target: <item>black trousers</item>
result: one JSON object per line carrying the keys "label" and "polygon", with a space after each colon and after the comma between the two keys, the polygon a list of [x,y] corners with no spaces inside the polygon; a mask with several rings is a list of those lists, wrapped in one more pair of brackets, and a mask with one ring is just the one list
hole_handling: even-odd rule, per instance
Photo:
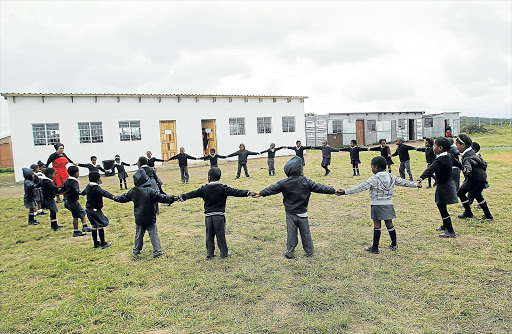
{"label": "black trousers", "polygon": [[245,162],[238,162],[238,166],[237,173],[236,177],[239,178],[241,173],[241,170],[243,167],[246,177],[249,177],[249,175],[247,167],[247,163]]}
{"label": "black trousers", "polygon": [[463,204],[468,201],[468,196],[467,198],[466,194],[469,194],[470,197],[475,199],[479,203],[480,203],[484,201],[484,196],[483,198],[482,192],[485,186],[485,182],[482,182],[479,184],[470,185],[466,180],[461,186],[458,191],[457,194]]}
{"label": "black trousers", "polygon": [[225,227],[226,221],[224,215],[205,216],[206,240],[207,256],[212,258],[215,254],[215,247],[214,238],[217,237],[217,244],[220,250],[220,256],[225,258],[228,254],[228,249],[225,236]]}

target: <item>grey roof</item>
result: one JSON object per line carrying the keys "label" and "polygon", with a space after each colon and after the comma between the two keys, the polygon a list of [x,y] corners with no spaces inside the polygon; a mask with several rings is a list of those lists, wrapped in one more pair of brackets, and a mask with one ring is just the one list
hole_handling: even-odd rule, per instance
{"label": "grey roof", "polygon": [[213,97],[220,98],[224,97],[225,98],[229,97],[242,98],[277,98],[281,99],[285,98],[296,99],[305,99],[309,97],[305,96],[292,96],[270,95],[244,95],[222,94],[156,94],[158,93],[150,94],[139,94],[117,93],[1,93],[1,96],[8,97],[15,97],[19,96],[36,97],[58,96],[67,97],[75,96],[94,97],[160,97],[165,98],[188,97],[209,98]]}

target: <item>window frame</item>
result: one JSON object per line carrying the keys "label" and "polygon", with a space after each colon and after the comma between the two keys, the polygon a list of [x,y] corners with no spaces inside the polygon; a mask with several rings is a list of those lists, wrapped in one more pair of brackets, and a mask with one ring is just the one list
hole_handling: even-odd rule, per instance
{"label": "window frame", "polygon": [[[296,121],[295,116],[282,116],[282,132],[285,133],[296,132]],[[292,128],[290,125],[292,122],[289,121],[293,121],[293,129]]]}
{"label": "window frame", "polygon": [[377,131],[376,126],[376,120],[368,120],[366,121],[367,125],[367,131],[370,132],[375,132]]}
{"label": "window frame", "polygon": [[343,120],[341,119],[333,119],[332,122],[332,130],[333,134],[343,133]]}
{"label": "window frame", "polygon": [[[78,122],[79,138],[79,144],[96,143],[103,143],[103,139],[102,121],[98,122]],[[86,135],[82,135],[86,131],[89,133]],[[94,131],[99,131],[99,133],[94,133]]]}
{"label": "window frame", "polygon": [[229,129],[230,135],[244,135],[246,134],[245,125],[245,117],[230,117],[228,121],[229,123]]}
{"label": "window frame", "polygon": [[[33,141],[33,146],[45,146],[52,145],[56,144],[60,142],[60,134],[59,123],[32,123]],[[56,133],[51,136],[49,134],[50,131],[56,131]],[[35,136],[36,133],[42,134],[42,136]],[[40,129],[35,130],[35,127],[39,127]]]}
{"label": "window frame", "polygon": [[259,134],[263,134],[272,133],[272,117],[257,117],[257,133]]}
{"label": "window frame", "polygon": [[433,128],[433,122],[434,118],[432,117],[425,117],[424,126],[426,128]]}
{"label": "window frame", "polygon": [[[120,141],[124,142],[127,141],[137,141],[141,140],[141,121],[139,120],[128,120],[126,121],[120,121],[118,122],[120,138]],[[123,135],[123,129],[130,129],[125,133]],[[138,131],[136,130],[134,129],[138,129]]]}

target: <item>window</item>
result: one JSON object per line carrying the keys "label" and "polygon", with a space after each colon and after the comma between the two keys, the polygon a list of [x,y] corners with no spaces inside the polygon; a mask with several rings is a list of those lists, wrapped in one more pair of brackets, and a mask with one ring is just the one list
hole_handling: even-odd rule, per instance
{"label": "window", "polygon": [[338,133],[342,133],[342,121],[341,119],[337,119],[332,121],[332,130],[334,134]]}
{"label": "window", "polygon": [[59,123],[44,123],[40,124],[32,124],[33,132],[34,146],[53,145],[60,142],[59,127]]}
{"label": "window", "polygon": [[140,121],[120,121],[119,123],[120,137],[120,141],[132,141],[141,140],[141,138]]}
{"label": "window", "polygon": [[398,121],[398,125],[399,129],[404,129],[405,127],[405,120],[403,119],[399,119]]}
{"label": "window", "polygon": [[231,118],[230,117],[229,122],[230,135],[245,135],[245,118]]}
{"label": "window", "polygon": [[257,131],[259,134],[264,133],[271,133],[271,117],[258,117],[257,120]]}
{"label": "window", "polygon": [[371,132],[375,132],[376,130],[376,120],[367,120],[367,131]]}
{"label": "window", "polygon": [[79,134],[79,139],[80,143],[99,143],[103,142],[102,122],[78,122]]}
{"label": "window", "polygon": [[433,118],[425,118],[425,120],[424,127],[427,128],[433,128]]}
{"label": "window", "polygon": [[286,116],[284,117],[282,117],[282,131],[285,132],[295,132],[295,117],[293,116],[290,117]]}

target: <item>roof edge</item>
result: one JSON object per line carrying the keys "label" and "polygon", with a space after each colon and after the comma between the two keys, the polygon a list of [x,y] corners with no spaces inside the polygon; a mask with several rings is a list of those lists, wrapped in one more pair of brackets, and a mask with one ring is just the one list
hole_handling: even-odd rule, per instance
{"label": "roof edge", "polygon": [[183,97],[216,98],[227,98],[231,97],[235,98],[274,98],[285,99],[283,98],[292,99],[307,99],[309,96],[294,96],[272,95],[246,95],[224,94],[139,94],[117,93],[0,93],[1,96],[6,97],[17,97],[21,96],[30,97],[47,97],[51,96],[60,97],[79,97],[77,96],[86,97],[150,97],[173,98]]}

